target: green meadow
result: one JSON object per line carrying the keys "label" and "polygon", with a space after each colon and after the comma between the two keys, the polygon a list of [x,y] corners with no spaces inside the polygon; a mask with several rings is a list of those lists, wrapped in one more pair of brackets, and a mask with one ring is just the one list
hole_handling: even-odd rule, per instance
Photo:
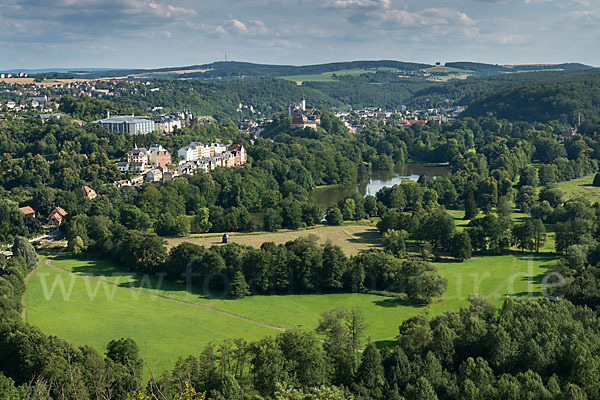
{"label": "green meadow", "polygon": [[366,335],[372,340],[384,344],[393,341],[401,321],[421,313],[430,316],[467,305],[469,294],[480,294],[499,306],[506,296],[536,297],[542,294],[542,282],[550,264],[556,260],[550,255],[533,256],[516,254],[475,258],[464,263],[446,262],[436,264],[439,271],[448,281],[448,289],[443,297],[435,299],[431,305],[425,306],[411,303],[406,300],[369,294],[328,294],[253,296],[238,300],[225,299],[222,293],[204,293],[198,290],[187,290],[185,285],[162,280],[159,276],[145,277],[129,273],[122,274],[111,262],[94,259],[76,259],[67,254],[60,255],[50,262],[61,270],[46,265],[42,256],[39,267],[29,279],[24,314],[26,321],[39,327],[47,334],[59,336],[77,345],[88,344],[103,352],[111,338],[130,337],[138,343],[149,366],[157,374],[172,367],[177,358],[199,353],[207,343],[236,338],[251,340],[278,333],[282,329],[298,328],[308,330],[315,329],[322,312],[337,307],[359,307],[364,313],[367,325]]}
{"label": "green meadow", "polygon": [[592,186],[595,174],[593,174],[577,179],[557,183],[556,186],[561,190],[562,190],[567,200],[574,198],[583,197],[594,203],[600,201],[600,187],[596,187]]}
{"label": "green meadow", "polygon": [[383,68],[367,69],[351,69],[341,70],[326,72],[319,74],[293,75],[295,76],[282,76],[278,78],[282,79],[295,82],[333,82],[337,80],[332,75],[343,76],[359,76],[363,74],[370,73],[376,73],[378,70],[383,71],[394,71],[394,68]]}

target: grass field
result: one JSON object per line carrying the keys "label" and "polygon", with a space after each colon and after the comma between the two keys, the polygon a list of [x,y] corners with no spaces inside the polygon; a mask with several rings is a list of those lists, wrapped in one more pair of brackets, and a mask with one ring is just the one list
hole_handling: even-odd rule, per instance
{"label": "grass field", "polygon": [[593,203],[600,201],[600,187],[593,187],[592,184],[595,174],[592,174],[578,179],[562,182],[556,184],[559,189],[562,190],[567,200],[573,198],[582,197],[586,198]]}
{"label": "grass field", "polygon": [[[230,233],[231,242],[251,246],[259,248],[263,243],[272,241],[279,245],[295,239],[311,235],[315,235],[320,243],[324,243],[329,240],[335,245],[340,246],[347,255],[355,255],[359,253],[379,246],[380,242],[380,236],[375,226],[359,225],[345,225],[341,226],[320,226],[298,231],[285,231],[274,233],[257,232],[248,234],[240,233]],[[169,249],[183,242],[189,242],[208,247],[221,244],[222,234],[199,234],[184,238],[173,238],[167,239],[167,246]]]}
{"label": "grass field", "polygon": [[547,265],[555,260],[549,255],[529,257],[516,254],[494,257],[476,258],[463,263],[437,263],[438,270],[449,282],[447,293],[426,307],[410,303],[406,300],[366,294],[330,294],[254,296],[239,300],[224,299],[219,293],[188,292],[185,286],[151,277],[144,277],[129,273],[119,274],[119,269],[109,262],[95,259],[76,259],[65,253],[50,262],[58,269],[46,265],[44,255],[39,267],[28,282],[25,319],[45,332],[68,340],[77,345],[89,344],[103,353],[110,339],[129,336],[138,343],[146,360],[157,374],[171,367],[178,357],[199,353],[208,342],[241,337],[251,340],[278,333],[277,328],[315,329],[322,312],[337,307],[360,307],[364,312],[368,326],[366,333],[372,340],[384,344],[393,341],[400,323],[407,318],[422,313],[430,316],[466,305],[468,296],[473,293],[482,294],[498,305],[506,295],[537,296],[541,294],[541,284]]}
{"label": "grass field", "polygon": [[369,69],[350,69],[327,72],[319,74],[296,75],[292,76],[282,76],[278,78],[282,79],[295,82],[333,82],[337,80],[333,76],[334,74],[338,76],[358,76],[362,74],[369,73],[374,73],[379,70],[384,71],[394,71],[394,68],[383,68]]}
{"label": "grass field", "polygon": [[229,338],[257,339],[278,331],[246,320],[229,316],[207,308],[201,308],[167,299],[134,292],[126,287],[118,287],[84,277],[57,270],[47,266],[41,266],[28,282],[26,321],[39,327],[44,332],[67,340],[76,345],[91,345],[103,354],[110,339],[130,337],[136,341],[149,366],[157,373],[170,368],[179,357],[199,353],[209,341],[219,341]]}
{"label": "grass field", "polygon": [[472,73],[473,71],[455,68],[454,67],[438,66],[432,66],[434,67],[427,68],[422,70],[422,71],[435,74],[435,73],[446,74],[457,74]]}

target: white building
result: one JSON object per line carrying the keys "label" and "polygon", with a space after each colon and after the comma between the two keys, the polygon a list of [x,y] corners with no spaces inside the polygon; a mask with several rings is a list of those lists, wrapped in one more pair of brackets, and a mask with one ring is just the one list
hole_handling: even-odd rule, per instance
{"label": "white building", "polygon": [[165,133],[172,133],[175,128],[181,129],[182,125],[181,121],[178,116],[172,114],[168,115],[163,115],[154,117],[153,121],[154,121],[156,131],[157,129]]}
{"label": "white building", "polygon": [[197,160],[199,157],[199,153],[201,154],[201,151],[199,152],[199,148],[202,144],[197,142],[193,142],[188,145],[178,150],[178,157],[183,158],[184,161],[188,162]]}
{"label": "white building", "polygon": [[155,130],[154,121],[148,117],[137,117],[133,115],[125,116],[119,116],[111,117],[109,113],[107,118],[91,122],[101,124],[103,128],[112,133],[125,133],[131,135],[146,134]]}
{"label": "white building", "polygon": [[120,172],[125,173],[129,172],[130,168],[130,163],[128,162],[117,162],[116,165]]}

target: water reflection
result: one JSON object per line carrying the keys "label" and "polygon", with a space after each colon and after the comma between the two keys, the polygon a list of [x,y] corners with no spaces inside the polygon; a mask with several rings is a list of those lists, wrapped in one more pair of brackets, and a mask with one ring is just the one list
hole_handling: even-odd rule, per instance
{"label": "water reflection", "polygon": [[326,210],[330,206],[357,192],[364,196],[367,195],[374,195],[384,187],[390,187],[399,183],[406,179],[417,181],[421,175],[436,176],[446,175],[450,171],[448,167],[444,166],[417,164],[404,164],[392,170],[378,170],[372,171],[369,177],[358,183],[319,188],[311,192],[310,199],[318,205],[322,210]]}

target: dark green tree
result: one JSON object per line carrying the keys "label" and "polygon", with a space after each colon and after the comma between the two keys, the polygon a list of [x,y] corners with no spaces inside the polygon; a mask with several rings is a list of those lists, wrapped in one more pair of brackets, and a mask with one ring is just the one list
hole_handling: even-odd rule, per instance
{"label": "dark green tree", "polygon": [[233,279],[230,285],[230,292],[231,296],[235,299],[239,299],[250,295],[249,287],[242,272],[238,270],[235,274]]}
{"label": "dark green tree", "polygon": [[472,247],[470,238],[469,233],[463,230],[462,232],[458,232],[451,237],[449,244],[449,250],[452,257],[462,261],[470,259],[472,254]]}
{"label": "dark green tree", "polygon": [[338,207],[331,207],[327,212],[326,219],[328,224],[334,226],[338,226],[343,224],[343,218],[341,212]]}
{"label": "dark green tree", "polygon": [[13,255],[16,257],[23,257],[27,266],[28,270],[32,271],[36,268],[38,260],[38,256],[34,248],[29,241],[25,238],[20,236],[15,238],[12,249]]}

